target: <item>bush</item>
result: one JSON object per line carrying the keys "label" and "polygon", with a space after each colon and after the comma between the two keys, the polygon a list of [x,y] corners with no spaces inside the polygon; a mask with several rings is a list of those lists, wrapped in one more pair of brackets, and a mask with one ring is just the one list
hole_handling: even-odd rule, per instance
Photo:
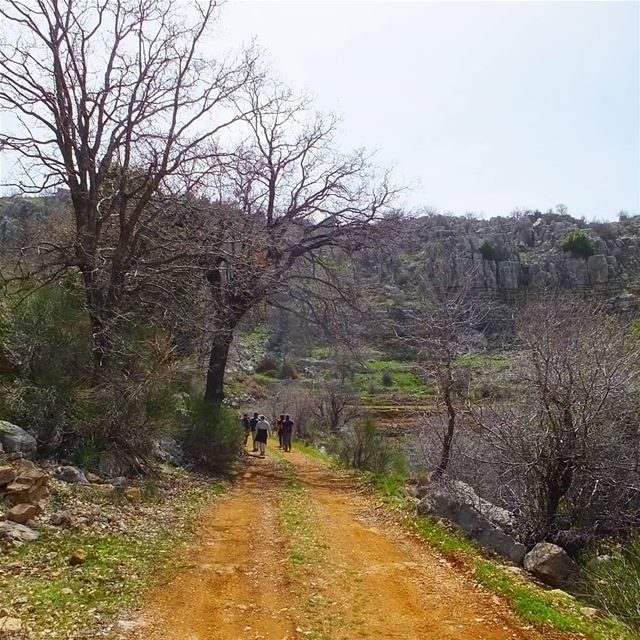
{"label": "bush", "polygon": [[480,242],[479,251],[484,259],[493,261],[497,260],[498,256],[497,250],[495,248],[488,240],[484,239]]}
{"label": "bush", "polygon": [[617,617],[636,631],[640,633],[640,535],[627,542],[626,546],[612,551],[607,555],[595,562],[586,571],[586,590],[594,604],[601,609]]}
{"label": "bush", "polygon": [[294,363],[290,361],[285,359],[281,364],[279,373],[281,379],[289,379],[294,380],[298,378],[298,373]]}
{"label": "bush", "polygon": [[596,250],[594,241],[581,230],[573,230],[567,234],[561,242],[561,247],[563,251],[568,252],[577,257],[587,258],[595,254]]}
{"label": "bush", "polygon": [[186,454],[193,459],[197,466],[208,472],[216,474],[228,472],[232,463],[236,460],[241,449],[244,436],[242,426],[234,412],[225,407],[215,407],[206,402],[202,396],[193,394],[184,397],[184,404],[178,412],[178,416],[181,428],[180,439]]}
{"label": "bush", "polygon": [[386,387],[390,387],[393,386],[394,381],[393,376],[393,372],[389,369],[385,369],[382,373],[381,379],[382,385]]}
{"label": "bush", "polygon": [[255,369],[256,373],[260,373],[264,374],[269,373],[278,372],[279,368],[278,361],[272,356],[267,354],[263,356],[256,366]]}
{"label": "bush", "polygon": [[339,455],[342,462],[351,467],[382,474],[398,470],[397,468],[400,464],[399,456],[389,445],[381,431],[373,420],[367,419],[348,427],[343,434],[339,447]]}

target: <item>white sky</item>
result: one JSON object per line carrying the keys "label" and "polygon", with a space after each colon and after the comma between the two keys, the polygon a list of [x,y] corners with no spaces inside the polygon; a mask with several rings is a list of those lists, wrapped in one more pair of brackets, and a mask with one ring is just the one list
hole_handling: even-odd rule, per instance
{"label": "white sky", "polygon": [[573,215],[611,219],[622,209],[640,213],[640,4],[636,2],[316,2],[247,1],[231,0],[222,12],[220,45],[237,46],[255,39],[268,53],[275,71],[292,86],[305,89],[314,96],[319,107],[341,114],[344,146],[378,148],[380,162],[394,165],[399,177],[420,182],[406,201],[410,207],[429,206],[457,213],[472,211],[487,215],[507,213],[518,206],[545,209],[564,202]]}

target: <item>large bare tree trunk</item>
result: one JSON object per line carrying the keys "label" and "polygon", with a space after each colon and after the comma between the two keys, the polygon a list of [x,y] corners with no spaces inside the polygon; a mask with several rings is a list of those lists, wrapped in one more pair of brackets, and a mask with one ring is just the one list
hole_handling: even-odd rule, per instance
{"label": "large bare tree trunk", "polygon": [[225,332],[220,334],[215,335],[211,342],[211,347],[206,379],[205,397],[205,401],[214,406],[220,406],[225,397],[224,388],[225,373],[229,351],[232,340],[232,332]]}

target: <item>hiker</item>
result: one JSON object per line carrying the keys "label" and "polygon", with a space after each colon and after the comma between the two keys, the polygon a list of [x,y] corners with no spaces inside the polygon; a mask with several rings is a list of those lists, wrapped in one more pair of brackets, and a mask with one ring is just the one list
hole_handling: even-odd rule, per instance
{"label": "hiker", "polygon": [[270,425],[266,419],[264,415],[261,415],[257,423],[256,428],[256,435],[255,442],[259,445],[260,457],[265,457],[266,447]]}
{"label": "hiker", "polygon": [[244,446],[246,446],[248,441],[249,436],[251,429],[250,423],[250,419],[247,413],[242,413],[242,420],[244,432]]}
{"label": "hiker", "polygon": [[259,421],[258,413],[254,412],[253,416],[250,420],[250,429],[252,436],[253,452],[257,452],[258,450],[256,443],[256,434],[257,424]]}
{"label": "hiker", "polygon": [[276,424],[276,428],[278,436],[279,444],[279,449],[283,449],[282,426],[284,422],[285,418],[285,414],[281,414],[279,418],[277,419]]}
{"label": "hiker", "polygon": [[294,424],[289,415],[287,414],[284,418],[281,429],[281,435],[282,447],[286,453],[291,451],[292,439],[293,428]]}

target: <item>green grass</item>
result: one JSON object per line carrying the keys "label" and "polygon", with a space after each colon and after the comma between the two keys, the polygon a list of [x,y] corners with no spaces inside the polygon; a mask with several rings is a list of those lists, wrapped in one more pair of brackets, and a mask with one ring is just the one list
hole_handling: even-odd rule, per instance
{"label": "green grass", "polygon": [[[415,395],[425,392],[425,385],[412,370],[413,363],[409,362],[396,360],[370,360],[367,364],[368,371],[354,375],[353,380],[361,395],[372,398],[379,394],[399,392]],[[389,371],[391,375],[391,384],[385,386],[382,379],[384,371]],[[372,396],[369,392],[372,387],[377,388],[377,393]]]}
{"label": "green grass", "polygon": [[299,442],[295,442],[292,444],[292,448],[310,457],[320,460],[325,463],[331,465],[336,465],[337,461],[329,454],[325,452],[319,450],[313,447],[307,446]]}
{"label": "green grass", "polygon": [[509,357],[503,353],[489,352],[480,352],[471,354],[463,355],[457,357],[455,362],[457,366],[476,370],[486,372],[490,371],[495,372],[502,371],[508,368],[510,361]]}

